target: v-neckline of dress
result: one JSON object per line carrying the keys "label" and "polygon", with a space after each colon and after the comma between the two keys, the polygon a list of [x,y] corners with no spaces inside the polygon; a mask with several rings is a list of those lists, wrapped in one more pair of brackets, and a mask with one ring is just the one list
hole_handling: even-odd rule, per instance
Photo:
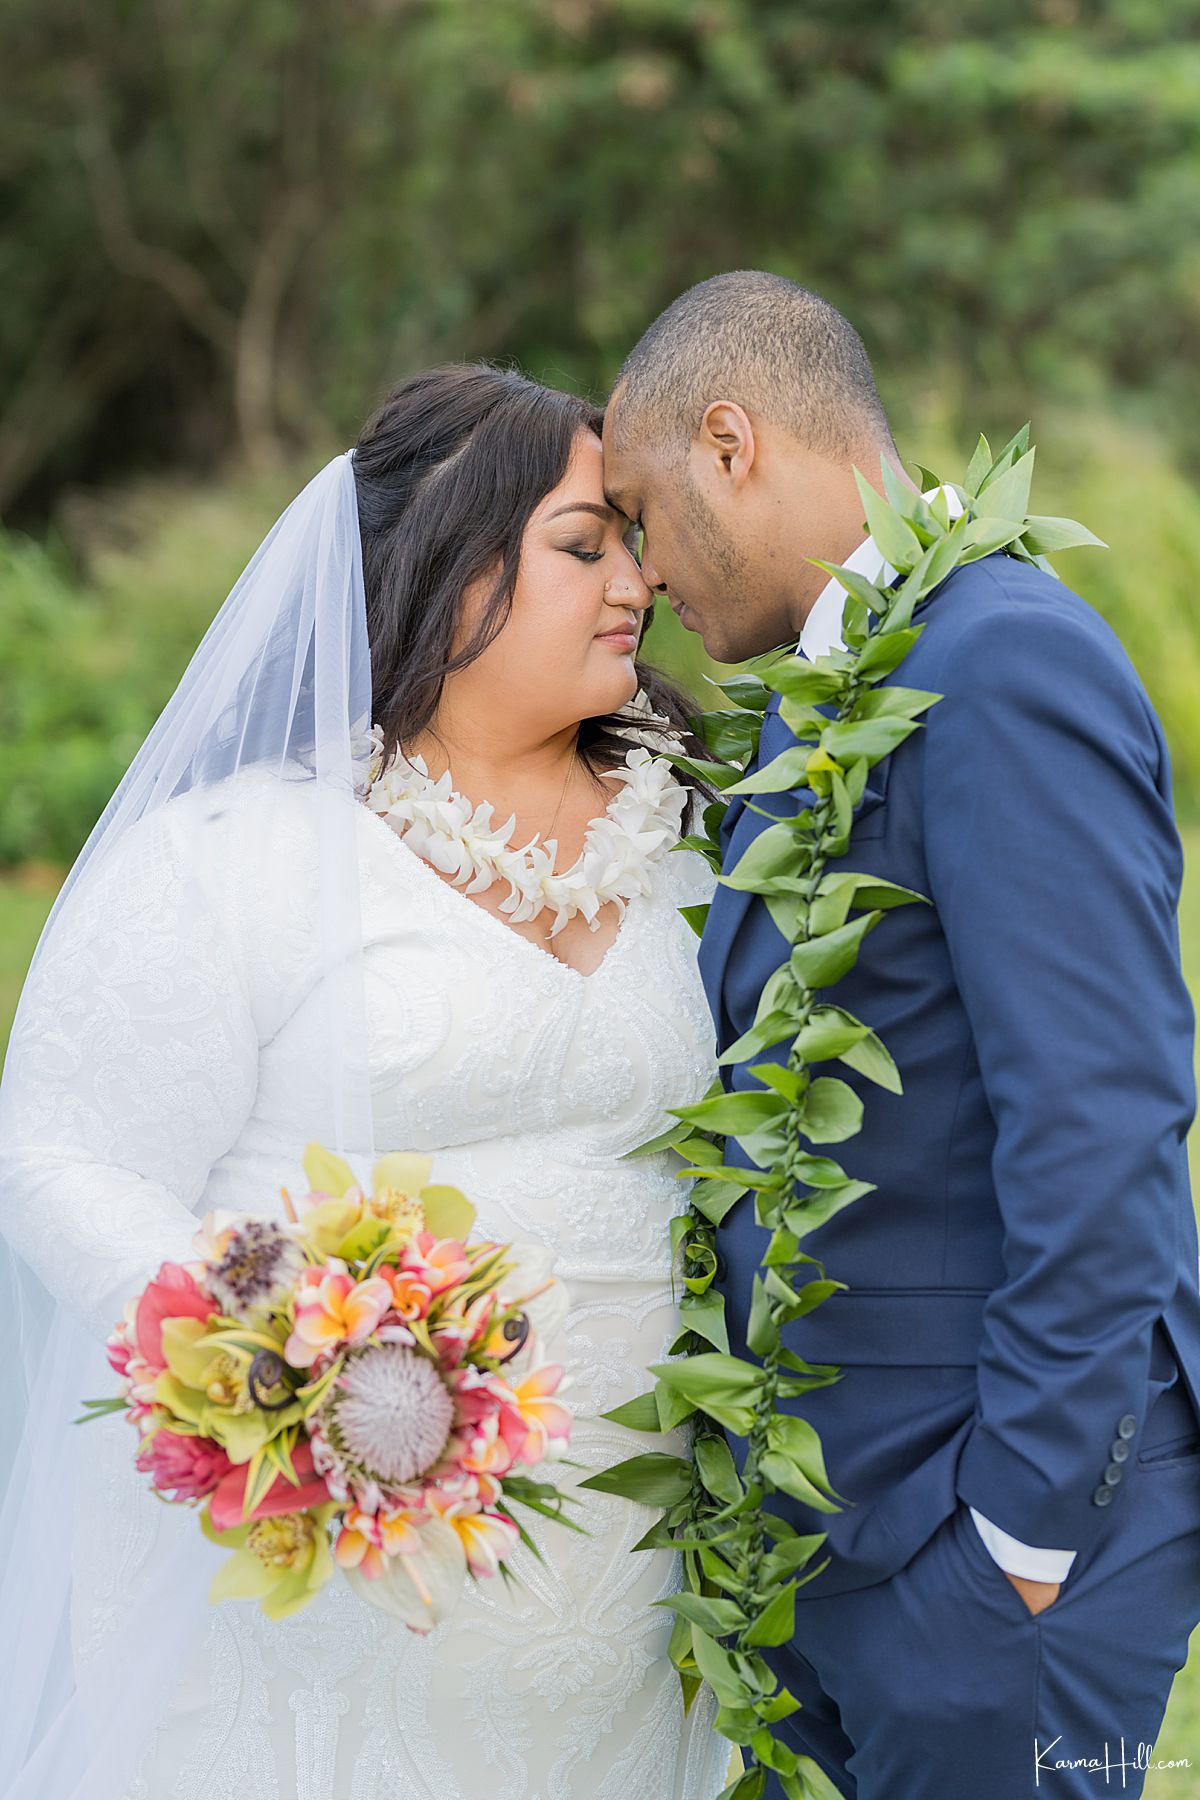
{"label": "v-neckline of dress", "polygon": [[424,858],[406,846],[402,836],[381,816],[362,804],[361,809],[377,828],[383,832],[395,850],[401,853],[410,865],[415,864],[425,877],[484,921],[486,927],[502,932],[508,940],[515,940],[533,955],[554,965],[569,977],[580,982],[590,982],[607,970],[615,955],[628,937],[635,915],[633,910],[642,895],[636,895],[625,901],[625,914],[613,940],[596,966],[590,971],[582,971],[538,945],[445,880]]}

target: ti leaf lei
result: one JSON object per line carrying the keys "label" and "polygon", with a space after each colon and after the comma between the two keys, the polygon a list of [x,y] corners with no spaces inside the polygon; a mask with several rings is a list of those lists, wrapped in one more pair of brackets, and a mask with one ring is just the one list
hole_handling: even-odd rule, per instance
{"label": "ti leaf lei", "polygon": [[[999,550],[1053,573],[1047,553],[1101,541],[1072,520],[1027,515],[1034,456],[1027,424],[996,456],[982,436],[958,492],[964,511],[953,523],[943,491],[926,501],[881,458],[882,495],[855,469],[870,535],[897,575],[884,587],[847,568],[813,559],[846,589],[842,649],[811,662],[779,651],[760,669],[716,684],[734,705],[691,721],[714,760],[671,759],[730,796],[809,789],[813,803],[762,830],[731,871],[722,874],[718,835],[727,802],[718,798],[703,813],[703,833],[680,841],[705,855],[725,885],[761,896],[789,949],[763,988],[753,1024],[719,1059],[733,1065],[787,1042],[787,1060],[753,1063],[756,1089],[725,1093],[719,1075],[700,1103],[669,1109],[681,1123],[630,1155],[674,1148],[688,1161],[678,1174],[693,1181],[687,1212],[671,1221],[671,1243],[682,1278],[681,1331],[650,1392],[603,1415],[630,1428],[658,1432],[692,1421],[692,1460],[655,1452],[633,1457],[581,1484],[666,1510],[636,1548],[673,1547],[682,1554],[685,1591],[659,1603],[677,1614],[670,1649],[689,1703],[704,1680],[718,1699],[717,1730],[743,1749],[744,1766],[719,1800],[760,1800],[771,1768],[788,1800],[838,1800],[820,1765],[790,1748],[772,1728],[799,1708],[761,1653],[793,1637],[795,1592],[830,1561],[808,1568],[828,1534],[802,1536],[767,1506],[773,1494],[790,1495],[818,1511],[839,1511],[814,1427],[779,1405],[840,1378],[837,1366],[808,1363],[782,1345],[782,1329],[845,1287],[800,1247],[805,1236],[874,1188],[808,1147],[848,1141],[860,1128],[864,1102],[846,1081],[812,1074],[813,1065],[841,1061],[870,1082],[898,1095],[902,1079],[888,1050],[871,1028],[825,996],[855,964],[862,941],[892,907],[929,901],[911,890],[840,865],[869,770],[905,741],[941,695],[885,683],[925,629],[913,612],[956,568]],[[757,1223],[771,1233],[750,1295],[748,1341],[755,1363],[730,1355],[722,1296],[715,1288],[717,1227],[747,1189],[755,1191]],[[797,743],[745,778],[772,692]],[[722,1144],[735,1136],[757,1168],[727,1167]],[[725,1434],[747,1440],[740,1474]],[[708,908],[682,909],[699,932]],[[922,467],[921,488],[942,485]]]}

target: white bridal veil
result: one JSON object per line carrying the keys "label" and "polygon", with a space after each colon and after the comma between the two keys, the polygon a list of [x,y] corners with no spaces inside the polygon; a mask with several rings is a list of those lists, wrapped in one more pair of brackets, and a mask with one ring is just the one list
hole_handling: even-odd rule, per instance
{"label": "white bridal veil", "polygon": [[[215,1556],[190,1506],[156,1505],[149,1549],[131,1578],[100,1656],[79,1656],[73,1647],[71,1549],[77,1508],[87,1508],[81,1451],[96,1422],[79,1423],[83,1400],[117,1392],[103,1347],[128,1298],[167,1260],[191,1261],[203,1196],[172,1191],[131,1134],[106,1130],[106,1116],[136,1117],[136,1093],[172,1083],[182,1111],[204,1110],[206,1084],[220,1084],[220,1059],[187,1028],[186,983],[205,979],[204,957],[218,954],[220,925],[207,900],[225,877],[201,823],[219,812],[221,784],[246,771],[310,783],[318,851],[314,932],[328,1052],[329,1145],[344,1154],[372,1155],[354,805],[369,753],[371,676],[352,452],[323,467],[275,523],[214,619],[176,689],[78,856],[46,922],[22,990],[0,1085],[0,1627],[0,1800],[116,1800],[126,1792],[206,1617]],[[105,874],[133,854],[148,876],[137,897],[151,929],[137,933],[141,956],[114,991],[88,987],[87,972],[128,954]],[[154,1030],[168,987],[174,998],[168,1029]],[[188,919],[187,942],[172,941],[172,921]],[[152,954],[154,909],[162,916],[162,941]]]}

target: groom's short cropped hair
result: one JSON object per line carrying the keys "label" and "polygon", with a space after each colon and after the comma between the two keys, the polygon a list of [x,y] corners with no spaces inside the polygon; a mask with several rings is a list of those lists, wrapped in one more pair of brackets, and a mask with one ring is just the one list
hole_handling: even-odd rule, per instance
{"label": "groom's short cropped hair", "polygon": [[621,365],[610,402],[614,442],[619,451],[651,446],[676,467],[683,463],[707,406],[717,397],[735,401],[752,413],[780,423],[813,452],[848,461],[870,448],[895,446],[861,335],[837,309],[813,292],[775,273],[742,270],[718,274],[687,289],[650,326]]}

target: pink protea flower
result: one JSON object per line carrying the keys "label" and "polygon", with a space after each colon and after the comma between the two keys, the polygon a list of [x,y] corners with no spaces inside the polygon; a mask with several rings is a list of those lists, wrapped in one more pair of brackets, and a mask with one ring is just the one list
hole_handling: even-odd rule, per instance
{"label": "pink protea flower", "polygon": [[135,1322],[136,1350],[144,1363],[157,1374],[166,1368],[162,1345],[162,1324],[164,1319],[184,1317],[207,1318],[218,1310],[215,1301],[199,1285],[188,1269],[178,1263],[164,1262],[153,1280],[148,1283],[136,1305]]}
{"label": "pink protea flower", "polygon": [[377,1511],[385,1502],[385,1493],[394,1493],[442,1462],[454,1422],[454,1400],[435,1361],[405,1346],[386,1344],[355,1352],[308,1422],[320,1466],[337,1498],[352,1497],[366,1511]]}
{"label": "pink protea flower", "polygon": [[[315,1470],[311,1445],[301,1437],[291,1452],[293,1466],[300,1479],[300,1486],[294,1486],[281,1473],[249,1517],[254,1520],[290,1513],[297,1513],[328,1502],[331,1496],[324,1480]],[[233,1529],[245,1522],[243,1516],[248,1464],[232,1465],[213,1491],[209,1506],[209,1516],[215,1529],[222,1531]]]}
{"label": "pink protea flower", "polygon": [[151,1475],[153,1486],[161,1492],[172,1493],[178,1502],[202,1498],[213,1491],[233,1466],[222,1446],[207,1437],[183,1435],[165,1428],[160,1428],[141,1442],[136,1459],[138,1470]]}
{"label": "pink protea flower", "polygon": [[321,1355],[345,1345],[358,1344],[371,1335],[394,1302],[390,1282],[378,1276],[359,1282],[350,1273],[332,1264],[306,1266],[296,1289],[295,1326],[286,1343],[283,1354],[294,1367],[311,1367]]}
{"label": "pink protea flower", "polygon": [[501,1402],[500,1431],[510,1446],[516,1459],[531,1464],[539,1462],[547,1456],[552,1440],[568,1440],[571,1430],[571,1414],[561,1403],[550,1398],[563,1384],[564,1371],[562,1365],[546,1363],[509,1382],[496,1382],[507,1390]]}

